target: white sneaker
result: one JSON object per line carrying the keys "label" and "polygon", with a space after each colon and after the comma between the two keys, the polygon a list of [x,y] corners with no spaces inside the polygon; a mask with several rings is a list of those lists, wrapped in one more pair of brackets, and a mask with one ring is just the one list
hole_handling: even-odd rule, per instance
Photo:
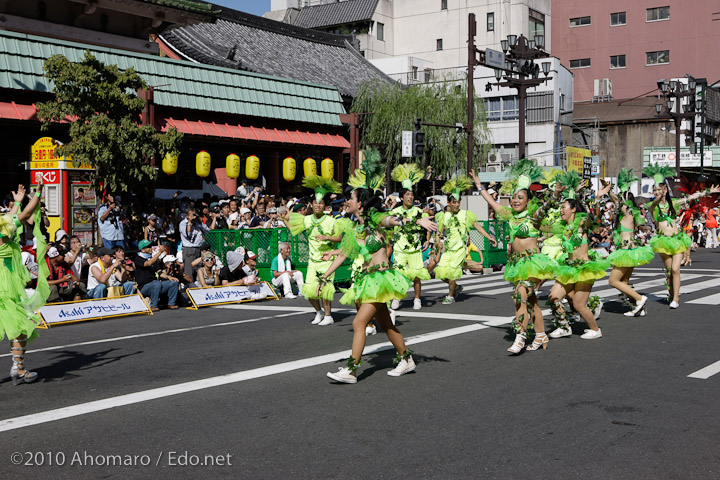
{"label": "white sneaker", "polygon": [[550,337],[555,339],[564,337],[568,337],[572,336],[572,332],[571,328],[568,326],[566,327],[560,327],[556,329],[549,334]]}
{"label": "white sneaker", "polygon": [[311,323],[311,324],[316,325],[320,323],[323,319],[324,315],[322,311],[317,311],[315,315],[314,319]]}
{"label": "white sneaker", "polygon": [[413,309],[415,310],[419,310],[422,308],[422,304],[421,299],[417,298],[415,298],[413,304]]}
{"label": "white sneaker", "polygon": [[389,309],[389,313],[392,324],[395,325],[396,323],[396,311],[391,309],[390,311]]}
{"label": "white sneaker", "polygon": [[675,301],[674,301],[670,303],[669,307],[672,309],[677,309],[679,307],[679,303]]}
{"label": "white sneaker", "polygon": [[598,331],[590,330],[586,330],[585,333],[579,338],[586,339],[594,339],[601,338],[602,336],[601,329],[596,330]]}
{"label": "white sneaker", "polygon": [[393,370],[387,372],[387,375],[397,377],[413,371],[417,367],[413,360],[412,355],[406,359],[401,360]]}
{"label": "white sneaker", "polygon": [[641,317],[647,316],[646,315],[646,310],[644,309],[640,311],[636,316]]}
{"label": "white sneaker", "polygon": [[317,324],[320,326],[328,326],[333,324],[334,322],[334,320],[332,316],[327,315]]}
{"label": "white sneaker", "polygon": [[371,336],[376,334],[377,332],[377,330],[375,326],[371,324],[366,327],[365,332],[366,336]]}
{"label": "white sneaker", "polygon": [[341,383],[355,384],[357,381],[356,374],[347,367],[340,367],[337,372],[328,372],[327,375],[331,379]]}
{"label": "white sneaker", "polygon": [[395,299],[391,301],[390,309],[396,310],[399,308],[400,304],[399,300]]}
{"label": "white sneaker", "polygon": [[284,295],[284,298],[293,299],[297,298],[297,295],[293,294],[294,293],[291,293]]}
{"label": "white sneaker", "polygon": [[648,299],[648,297],[644,296],[642,296],[640,301],[638,302],[637,303],[635,307],[631,312],[626,312],[632,314],[626,316],[635,316],[638,312],[642,311],[644,306],[646,303]]}
{"label": "white sneaker", "polygon": [[602,300],[598,305],[593,311],[593,315],[595,320],[596,320],[600,317],[603,307],[603,305]]}

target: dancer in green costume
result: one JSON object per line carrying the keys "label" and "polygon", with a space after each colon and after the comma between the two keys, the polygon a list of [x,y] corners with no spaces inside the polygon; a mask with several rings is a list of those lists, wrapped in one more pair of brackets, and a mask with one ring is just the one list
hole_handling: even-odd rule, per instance
{"label": "dancer in green costume", "polygon": [[[47,301],[50,291],[47,281],[49,270],[47,263],[44,259],[46,247],[46,242],[40,230],[41,219],[39,205],[43,185],[41,183],[25,209],[19,211],[26,192],[24,185],[19,185],[17,192],[12,192],[14,203],[9,213],[0,216],[0,297],[0,340],[6,336],[10,342],[13,360],[10,375],[15,385],[32,382],[37,379],[37,374],[26,369],[24,363],[24,356],[27,342],[32,340],[37,336],[36,327],[42,322],[35,311]],[[32,215],[34,219],[34,233],[36,240],[39,271],[36,290],[32,296],[28,298],[25,291],[30,275],[21,258],[20,238],[22,234],[22,226]]]}
{"label": "dancer in green costume", "polygon": [[332,302],[335,292],[333,281],[334,274],[329,276],[322,289],[318,290],[319,279],[325,274],[332,263],[332,259],[322,260],[323,254],[334,249],[336,243],[341,240],[341,234],[336,227],[336,220],[324,212],[326,206],[329,202],[329,193],[342,193],[342,187],[337,181],[314,175],[303,178],[303,186],[313,189],[315,193],[311,203],[312,215],[303,215],[293,212],[289,213],[287,224],[294,237],[304,231],[308,231],[309,253],[305,282],[302,287],[302,295],[309,300],[315,311],[315,316],[311,324],[323,326],[333,325],[334,321],[332,314]]}
{"label": "dancer in green costume", "polygon": [[449,292],[441,304],[451,304],[455,302],[455,297],[463,289],[455,282],[463,276],[462,268],[468,251],[467,246],[471,227],[477,229],[493,246],[497,243],[477,221],[477,217],[472,211],[460,209],[460,198],[461,192],[470,188],[473,184],[473,180],[466,175],[462,174],[451,179],[443,185],[442,190],[447,196],[449,211],[436,213],[435,219],[438,225],[438,230],[436,246],[442,242],[443,250],[439,261],[434,270],[435,277],[449,284]]}
{"label": "dancer in green costume", "polygon": [[[407,278],[413,282],[414,290],[414,298],[413,307],[416,311],[421,309],[421,280],[430,280],[430,274],[424,266],[422,252],[426,247],[429,239],[426,230],[417,224],[415,220],[428,216],[423,210],[414,205],[415,198],[412,186],[423,178],[423,171],[415,164],[401,164],[394,168],[391,175],[393,180],[401,183],[402,187],[400,194],[402,201],[401,205],[390,211],[391,215],[407,220],[405,227],[397,227],[392,239],[393,266],[399,269]],[[393,300],[391,309],[396,310],[399,306],[399,300]]]}
{"label": "dancer in green costume", "polygon": [[672,199],[665,178],[675,176],[675,169],[668,167],[662,167],[653,164],[643,169],[643,173],[653,178],[655,184],[653,190],[655,198],[648,208],[656,225],[656,232],[649,242],[654,252],[659,253],[665,266],[669,293],[670,308],[675,309],[679,307],[679,296],[681,279],[680,270],[683,252],[690,248],[692,241],[687,234],[679,230],[676,221],[680,208],[693,200],[715,193],[720,193],[720,187],[714,185],[705,191],[698,192],[682,199]]}

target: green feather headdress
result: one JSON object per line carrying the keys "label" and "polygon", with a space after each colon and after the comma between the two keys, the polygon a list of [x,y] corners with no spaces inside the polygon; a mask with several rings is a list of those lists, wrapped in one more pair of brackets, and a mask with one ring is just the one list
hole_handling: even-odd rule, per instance
{"label": "green feather headdress", "polygon": [[348,185],[354,189],[365,188],[374,191],[381,190],[384,185],[385,179],[385,166],[378,150],[373,148],[368,148],[363,151],[364,155],[364,160],[362,166],[353,172],[348,180]]}
{"label": "green feather headdress", "polygon": [[666,177],[673,177],[677,174],[674,168],[667,166],[662,166],[662,167],[657,164],[649,164],[649,166],[644,168],[642,172],[653,179],[656,185],[660,185],[664,183]]}
{"label": "green feather headdress", "polygon": [[529,189],[531,184],[538,181],[543,178],[544,169],[533,160],[528,158],[517,160],[510,168],[510,176],[512,180],[515,180],[515,185],[513,189],[513,194],[522,189]]}
{"label": "green feather headdress", "polygon": [[583,179],[577,172],[573,171],[567,171],[558,176],[558,180],[563,186],[567,187],[562,193],[563,198],[568,199],[576,199],[576,192],[579,186]]}
{"label": "green feather headdress", "polygon": [[550,189],[554,189],[557,182],[559,178],[564,172],[561,168],[549,168],[544,170],[543,174],[543,178],[541,181],[541,183],[547,184]]}
{"label": "green feather headdress", "polygon": [[412,186],[417,183],[423,178],[424,174],[418,165],[413,163],[414,164],[398,164],[392,171],[391,176],[392,180],[401,183],[404,189],[412,190]]}
{"label": "green feather headdress", "polygon": [[618,175],[617,182],[620,192],[625,192],[629,189],[630,185],[641,179],[634,175],[632,169],[622,168]]}
{"label": "green feather headdress", "polygon": [[333,179],[329,179],[316,175],[311,175],[303,179],[302,184],[304,187],[312,189],[315,191],[315,197],[317,202],[321,202],[327,193],[342,193],[342,185]]}
{"label": "green feather headdress", "polygon": [[473,180],[465,174],[456,174],[442,186],[441,191],[447,195],[452,195],[459,201],[461,192],[471,188],[474,184]]}

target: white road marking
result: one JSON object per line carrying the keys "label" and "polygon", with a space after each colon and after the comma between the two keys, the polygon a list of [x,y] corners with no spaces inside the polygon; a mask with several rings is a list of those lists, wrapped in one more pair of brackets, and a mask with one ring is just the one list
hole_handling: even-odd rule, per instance
{"label": "white road marking", "polygon": [[687,376],[693,378],[706,379],[720,372],[720,360],[704,368],[692,373]]}
{"label": "white road marking", "polygon": [[[309,367],[342,361],[352,354],[350,350],[342,351],[244,371],[158,388],[55,409],[0,421],[0,432],[8,431],[115,408],[186,393],[278,374]],[[465,326],[413,336],[406,339],[407,346],[473,332],[488,328],[490,325],[472,324]],[[366,347],[365,355],[393,348],[389,341]]]}
{"label": "white road marking", "polygon": [[[683,276],[681,282],[680,294],[686,294],[696,292],[703,289],[715,287],[719,285],[720,283],[717,279],[702,282],[687,284],[684,283],[688,276]],[[667,289],[651,293],[654,295],[659,295],[667,293]]]}
{"label": "white road marking", "polygon": [[[717,294],[710,295],[697,299],[691,300],[684,303],[700,304],[713,305],[720,305],[720,293],[715,293]],[[682,291],[682,286],[681,289]]]}

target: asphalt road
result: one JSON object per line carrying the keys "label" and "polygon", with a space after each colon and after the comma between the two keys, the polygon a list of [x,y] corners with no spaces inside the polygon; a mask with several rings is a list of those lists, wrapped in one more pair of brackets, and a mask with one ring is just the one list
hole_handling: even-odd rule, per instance
{"label": "asphalt road", "polygon": [[[604,336],[596,341],[571,337],[551,341],[548,350],[509,356],[506,351],[512,339],[508,326],[513,311],[508,287],[497,274],[464,278],[465,291],[455,305],[439,305],[446,290],[435,281],[424,285],[424,309],[412,311],[410,296],[403,303],[397,323],[416,354],[417,371],[399,378],[386,376],[393,360],[384,333],[369,338],[357,385],[334,384],[324,374],[343,365],[350,348],[352,311],[337,312],[335,326],[313,327],[306,300],[282,300],[194,310],[162,311],[157,314],[58,326],[42,331],[25,362],[43,378],[38,383],[14,387],[8,376],[1,380],[0,461],[4,478],[314,478],[410,478],[699,479],[720,478],[720,462],[716,446],[720,433],[720,374],[697,379],[688,376],[719,361],[717,308],[720,303],[720,250],[694,252],[692,267],[683,270],[685,280],[680,309],[671,311],[661,299],[663,277],[658,260],[638,271],[634,283],[651,298],[646,317],[630,319],[606,279],[595,286],[606,303],[600,322]],[[0,360],[9,367],[9,351]]]}

